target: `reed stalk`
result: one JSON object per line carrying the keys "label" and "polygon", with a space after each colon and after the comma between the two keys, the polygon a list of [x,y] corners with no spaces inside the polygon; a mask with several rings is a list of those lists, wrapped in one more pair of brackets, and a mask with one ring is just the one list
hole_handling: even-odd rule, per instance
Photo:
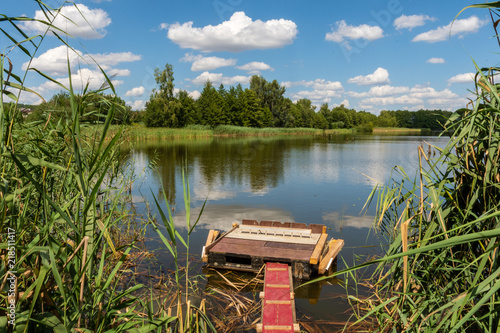
{"label": "reed stalk", "polygon": [[[71,81],[71,65],[68,60],[69,85],[65,86],[31,66],[24,74],[14,73],[9,54],[15,50],[25,55],[30,64],[48,34],[56,34],[60,42],[71,50],[71,46],[61,37],[66,34],[53,24],[63,6],[77,4],[66,2],[56,10],[39,0],[34,0],[45,15],[45,21],[21,16],[15,18],[0,14],[1,33],[13,43],[0,53],[0,177],[0,279],[2,283],[0,297],[0,330],[22,332],[52,331],[59,332],[79,331],[146,332],[160,328],[175,319],[171,316],[145,317],[141,312],[148,307],[136,294],[143,286],[139,284],[128,287],[121,287],[122,268],[126,265],[134,242],[116,248],[112,234],[124,220],[127,214],[121,210],[120,198],[125,186],[117,181],[119,129],[111,138],[108,131],[118,105],[113,98],[103,101],[111,106],[100,134],[94,137],[84,136],[82,129],[81,116],[90,100],[106,90],[116,94],[108,76],[102,71],[105,81],[100,89],[92,91],[85,87],[77,94]],[[36,73],[57,84],[69,94],[71,102],[68,117],[59,121],[23,122],[18,105],[21,93],[38,93],[26,88],[27,71]],[[46,27],[45,33],[33,36],[25,32],[23,22],[35,21]],[[9,293],[6,282],[9,276],[14,276],[15,293]]]}
{"label": "reed stalk", "polygon": [[[402,168],[398,168],[400,180],[391,179],[390,185],[376,188],[368,199],[367,205],[376,199],[377,211],[376,229],[387,237],[389,248],[381,258],[341,271],[336,274],[350,273],[368,265],[376,265],[375,273],[366,281],[358,279],[354,283],[364,283],[371,287],[372,293],[370,297],[351,296],[355,310],[354,326],[364,322],[370,322],[374,332],[499,332],[500,322],[500,267],[498,258],[500,230],[500,104],[499,85],[494,81],[500,67],[480,67],[475,64],[477,71],[475,79],[475,100],[471,102],[472,108],[454,113],[445,124],[445,134],[451,133],[449,142],[444,149],[429,146],[429,150],[438,151],[437,158],[432,158],[420,146],[418,150],[419,173],[413,178],[408,176]],[[467,8],[489,8],[495,30],[498,22],[500,2],[472,5]]]}

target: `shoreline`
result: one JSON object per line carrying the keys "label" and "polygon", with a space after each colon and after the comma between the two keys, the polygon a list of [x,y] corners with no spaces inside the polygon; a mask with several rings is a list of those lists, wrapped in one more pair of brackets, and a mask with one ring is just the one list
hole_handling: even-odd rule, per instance
{"label": "shoreline", "polygon": [[[142,125],[111,125],[107,134],[109,138],[115,135],[123,127],[123,131],[121,135],[123,141],[131,142],[154,141],[170,140],[191,139],[195,139],[217,137],[264,137],[284,135],[287,136],[312,135],[326,135],[351,134],[355,133],[355,129],[332,129],[326,130],[310,128],[254,128],[231,126],[220,126],[213,129],[202,126],[197,126],[190,128],[149,128]],[[92,125],[87,127],[88,135],[92,135],[101,132],[102,125]]]}
{"label": "shoreline", "polygon": [[388,128],[380,127],[378,128],[374,128],[372,133],[374,134],[389,133],[408,133],[419,134],[426,133],[430,133],[433,131],[430,129],[422,129],[402,128]]}

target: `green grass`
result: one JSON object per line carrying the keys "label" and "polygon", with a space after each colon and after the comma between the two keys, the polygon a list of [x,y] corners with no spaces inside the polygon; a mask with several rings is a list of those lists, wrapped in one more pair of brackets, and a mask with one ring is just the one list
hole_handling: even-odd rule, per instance
{"label": "green grass", "polygon": [[[352,130],[346,129],[326,130],[326,131],[310,128],[254,128],[225,125],[221,125],[213,129],[208,126],[196,125],[192,125],[185,128],[149,128],[140,123],[127,126],[111,125],[108,136],[111,136],[121,130],[123,131],[122,140],[131,142],[152,141],[158,141],[219,137],[259,136],[290,135],[314,135],[352,133]],[[102,125],[94,125],[86,127],[85,131],[86,135],[94,135],[102,131]]]}
{"label": "green grass", "polygon": [[416,133],[418,134],[431,131],[428,129],[419,129],[405,128],[385,127],[376,127],[372,130],[374,134],[385,133],[402,133],[400,132],[409,133]]}

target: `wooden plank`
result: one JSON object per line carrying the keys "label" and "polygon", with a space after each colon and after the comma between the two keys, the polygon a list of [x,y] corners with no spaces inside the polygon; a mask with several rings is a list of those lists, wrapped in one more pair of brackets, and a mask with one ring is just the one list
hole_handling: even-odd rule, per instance
{"label": "wooden plank", "polygon": [[320,233],[318,234],[326,233],[326,226],[322,224],[311,224],[307,227],[312,230],[312,233]]}
{"label": "wooden plank", "polygon": [[222,239],[209,250],[212,252],[227,254],[247,255],[252,257],[271,258],[278,260],[282,259],[286,262],[290,262],[291,260],[308,262],[314,249],[314,245],[284,243],[280,243],[276,245],[270,242],[255,240],[250,240],[231,238],[227,237]]}
{"label": "wooden plank", "polygon": [[244,219],[242,221],[242,225],[259,225],[259,224],[256,220],[252,220]]}
{"label": "wooden plank", "polygon": [[266,221],[262,220],[259,224],[260,226],[265,227],[272,227],[274,222],[275,221]]}
{"label": "wooden plank", "polygon": [[321,234],[320,238],[309,260],[310,264],[315,265],[319,262],[321,258],[320,258],[328,236],[328,234],[324,233],[325,234]]}
{"label": "wooden plank", "polygon": [[241,225],[239,231],[242,233],[251,233],[264,234],[281,235],[285,235],[305,237],[311,237],[312,233],[312,229],[303,229],[287,228],[270,226],[245,225]]}
{"label": "wooden plank", "polygon": [[210,250],[223,239],[229,234],[240,227],[236,224],[231,230],[223,234],[222,235],[221,237],[214,242],[212,242],[209,246],[205,247],[205,252],[208,254],[209,249]]}
{"label": "wooden plank", "polygon": [[219,232],[214,230],[210,230],[208,235],[207,238],[205,246],[203,249],[202,258],[202,262],[208,262],[208,257],[206,249],[216,238]]}
{"label": "wooden plank", "polygon": [[[254,233],[245,232],[241,232],[238,230],[227,236],[229,238],[242,239],[246,239],[259,240],[271,242],[287,243],[302,244],[315,245],[318,241],[320,234],[310,234],[306,238],[299,235],[295,236],[293,230],[288,233],[281,233],[282,235],[278,233],[274,234]],[[287,230],[286,228],[282,230]]]}
{"label": "wooden plank", "polygon": [[292,318],[294,325],[294,331],[296,331],[295,322],[296,324],[296,317],[295,304],[295,300],[293,284],[292,270],[290,266],[288,268],[289,281],[290,285],[290,297],[292,312]]}
{"label": "wooden plank", "polygon": [[293,332],[293,325],[263,325],[263,331],[288,331],[292,330]]}
{"label": "wooden plank", "polygon": [[269,333],[277,331],[291,333],[295,331],[295,312],[294,301],[291,297],[291,292],[293,289],[293,284],[291,276],[291,271],[288,265],[279,263],[267,262],[264,283],[264,299],[262,305],[262,314],[261,325],[257,327],[257,330],[264,333]]}
{"label": "wooden plank", "polygon": [[291,228],[291,222],[282,222],[274,221],[272,226],[274,227],[287,228]]}
{"label": "wooden plank", "polygon": [[273,288],[285,288],[285,289],[290,287],[290,285],[288,284],[267,284],[268,287]]}
{"label": "wooden plank", "polygon": [[331,260],[335,259],[338,254],[344,245],[344,240],[332,240],[329,245],[329,250],[327,254],[321,261],[318,268],[318,273],[320,274],[324,274],[330,261]]}
{"label": "wooden plank", "polygon": [[291,300],[268,300],[270,301],[266,301],[265,304],[291,304]]}
{"label": "wooden plank", "polygon": [[307,224],[303,223],[293,222],[291,224],[291,228],[306,229],[308,228]]}

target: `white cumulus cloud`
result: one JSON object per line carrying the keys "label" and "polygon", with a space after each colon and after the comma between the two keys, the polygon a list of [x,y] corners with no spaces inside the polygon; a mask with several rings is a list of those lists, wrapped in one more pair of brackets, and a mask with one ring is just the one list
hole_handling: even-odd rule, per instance
{"label": "white cumulus cloud", "polygon": [[[98,89],[107,84],[105,79],[101,71],[97,70],[93,70],[86,68],[82,68],[75,73],[71,75],[72,84],[75,89],[81,89],[85,88],[88,83],[89,90],[94,90]],[[55,83],[51,81],[47,81],[39,87],[43,93],[46,90],[61,90],[61,87]],[[69,87],[69,77],[55,79],[59,82],[66,87]],[[123,81],[119,80],[111,80],[111,81],[115,87],[123,83]]]}
{"label": "white cumulus cloud", "polygon": [[363,76],[364,75],[357,76],[353,78],[348,79],[347,83],[354,83],[358,85],[378,85],[390,83],[388,71],[385,69],[380,67],[376,69],[374,73]]}
{"label": "white cumulus cloud", "polygon": [[143,95],[145,91],[145,87],[141,86],[137,87],[135,87],[125,93],[125,96],[128,96],[135,97]]}
{"label": "white cumulus cloud", "polygon": [[369,91],[360,93],[356,92],[348,92],[348,96],[349,95],[355,98],[359,98],[376,97],[388,96],[407,93],[410,92],[410,88],[405,86],[401,86],[397,87],[388,85],[384,85],[380,86],[371,87]]}
{"label": "white cumulus cloud", "polygon": [[72,67],[73,67],[77,64],[77,60],[81,57],[82,53],[77,50],[74,51],[66,46],[62,45],[61,46],[48,50],[39,56],[32,59],[31,63],[27,62],[22,65],[22,70],[27,70],[29,65],[30,68],[35,68],[40,71],[50,75],[63,75],[68,73],[68,58]]}
{"label": "white cumulus cloud", "polygon": [[413,38],[412,42],[423,41],[432,43],[446,40],[449,36],[453,36],[457,35],[462,36],[468,33],[475,33],[483,26],[488,22],[481,20],[476,16],[472,16],[465,19],[460,19],[453,22],[445,26],[419,34]]}
{"label": "white cumulus cloud", "polygon": [[438,91],[431,87],[420,86],[416,86],[411,89],[409,96],[417,98],[444,98],[449,99],[458,98],[459,96],[448,89],[443,89],[445,90]]}
{"label": "white cumulus cloud", "polygon": [[398,30],[405,29],[411,30],[416,27],[425,25],[426,20],[427,21],[433,21],[436,19],[426,15],[401,15],[401,16],[395,19],[393,23],[394,27]]}
{"label": "white cumulus cloud", "polygon": [[190,91],[188,95],[191,97],[196,100],[197,99],[201,96],[201,93],[197,90],[195,90],[191,92]]}
{"label": "white cumulus cloud", "polygon": [[314,89],[312,90],[303,90],[292,94],[291,96],[293,100],[296,100],[306,98],[311,100],[314,104],[318,105],[321,103],[330,103],[332,100],[332,98],[340,98],[344,92],[343,87],[341,83],[337,81],[330,81],[323,79],[318,79],[314,80],[308,81],[303,80],[299,81],[286,81],[281,83],[281,85],[288,88],[296,86],[302,86]]}
{"label": "white cumulus cloud", "polygon": [[343,43],[348,48],[350,48],[349,44],[347,40],[352,40],[363,39],[371,41],[384,37],[383,33],[383,29],[378,26],[372,26],[364,24],[357,26],[348,25],[344,20],[336,22],[336,28],[331,31],[332,32],[326,34],[325,40],[339,43]]}
{"label": "white cumulus cloud", "polygon": [[285,81],[280,84],[288,88],[290,87],[297,86],[302,86],[311,87],[316,90],[341,90],[343,89],[342,84],[338,81],[328,81],[324,79],[315,79],[317,80],[309,81],[302,80],[300,81]]}
{"label": "white cumulus cloud", "polygon": [[464,73],[462,74],[458,74],[452,77],[448,80],[448,83],[469,83],[474,82],[475,78],[475,73]]}
{"label": "white cumulus cloud", "polygon": [[96,54],[89,54],[90,57],[101,66],[114,66],[120,63],[125,62],[131,62],[141,60],[143,56],[134,54],[131,52],[122,52],[118,53],[114,53]]}
{"label": "white cumulus cloud", "polygon": [[182,48],[189,48],[206,52],[215,51],[224,51],[237,52],[254,49],[268,49],[279,48],[292,43],[298,32],[296,24],[292,20],[278,19],[269,20],[264,22],[260,20],[253,20],[242,12],[235,12],[229,20],[215,26],[209,25],[201,28],[193,27],[193,22],[187,22],[182,24],[178,23],[160,26],[168,30],[167,37]]}
{"label": "white cumulus cloud", "polygon": [[225,76],[221,73],[211,73],[206,71],[204,72],[194,79],[192,81],[194,84],[203,85],[209,80],[212,84],[234,85],[239,83],[244,84],[248,84],[251,77],[245,76],[239,76],[241,75],[231,77]]}
{"label": "white cumulus cloud", "polygon": [[[71,49],[64,45],[62,45],[46,51],[39,56],[32,59],[31,63],[27,62],[22,65],[22,69],[25,70],[29,67],[33,68],[50,75],[67,75],[68,69],[68,59],[72,70],[80,66],[78,65],[89,65],[94,66],[96,61],[103,69],[107,70],[113,66],[123,62],[127,62],[136,61],[141,59],[141,55],[136,55],[130,52],[99,54],[89,54],[85,55],[80,51],[76,49]],[[130,71],[127,69],[120,70],[116,69],[112,69],[107,73],[110,75],[116,74],[114,75],[126,76],[130,75]]]}
{"label": "white cumulus cloud", "polygon": [[238,66],[235,68],[247,71],[250,73],[255,74],[259,73],[261,71],[268,70],[273,71],[274,69],[269,65],[263,62],[258,62],[254,61],[246,64],[242,66]]}
{"label": "white cumulus cloud", "polygon": [[233,66],[236,64],[236,59],[228,59],[217,57],[202,57],[200,58],[195,60],[192,65],[191,70],[194,71],[206,71],[216,69],[220,67]]}
{"label": "white cumulus cloud", "polygon": [[413,105],[422,104],[425,102],[421,99],[405,95],[394,97],[395,96],[384,97],[373,97],[361,100],[361,104],[366,105],[376,105],[380,106],[400,104]]}
{"label": "white cumulus cloud", "polygon": [[[74,37],[79,37],[87,39],[96,39],[104,37],[106,33],[105,28],[112,23],[106,11],[99,9],[91,9],[82,4],[71,5],[63,6],[58,14],[56,11],[48,11],[49,20],[51,20],[53,25],[70,35]],[[40,33],[44,33],[48,27],[44,24],[36,21],[25,22],[25,27],[30,30]],[[35,12],[35,19],[38,20],[47,21],[47,18],[41,10]],[[60,30],[54,29],[56,33],[61,34]]]}
{"label": "white cumulus cloud", "polygon": [[106,72],[106,74],[109,76],[130,76],[130,70],[128,69],[111,69]]}
{"label": "white cumulus cloud", "polygon": [[432,106],[438,108],[452,111],[466,106],[468,102],[468,98],[433,98],[435,99],[430,99],[426,102]]}
{"label": "white cumulus cloud", "polygon": [[297,99],[307,98],[315,102],[317,101],[324,102],[330,102],[332,97],[333,98],[339,98],[343,95],[340,91],[328,90],[316,90],[312,91],[299,91],[298,93],[292,94],[292,98],[296,100]]}
{"label": "white cumulus cloud", "polygon": [[348,108],[350,107],[350,103],[349,100],[345,99],[338,104],[334,104],[334,108],[336,106],[344,105],[344,107]]}
{"label": "white cumulus cloud", "polygon": [[144,109],[146,102],[147,101],[141,100],[137,100],[132,102],[127,102],[126,104],[130,106],[132,110],[137,111]]}
{"label": "white cumulus cloud", "polygon": [[439,64],[445,63],[445,60],[442,58],[438,58],[434,57],[429,59],[426,61],[426,63]]}

